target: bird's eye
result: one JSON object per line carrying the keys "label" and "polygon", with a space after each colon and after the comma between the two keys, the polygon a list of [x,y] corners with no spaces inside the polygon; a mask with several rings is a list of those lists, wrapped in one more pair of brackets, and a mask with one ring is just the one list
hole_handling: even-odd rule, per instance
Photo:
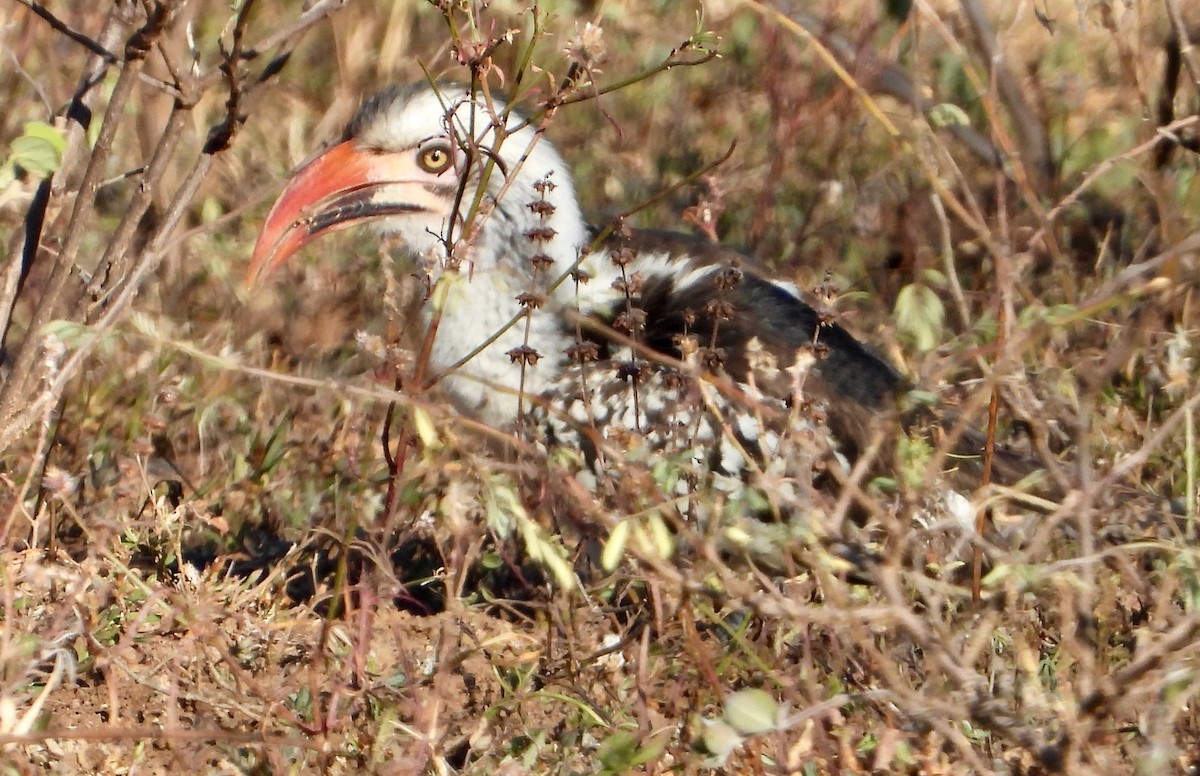
{"label": "bird's eye", "polygon": [[445,171],[450,167],[452,160],[452,155],[448,146],[441,143],[424,147],[419,151],[417,161],[422,170],[435,174],[439,174]]}

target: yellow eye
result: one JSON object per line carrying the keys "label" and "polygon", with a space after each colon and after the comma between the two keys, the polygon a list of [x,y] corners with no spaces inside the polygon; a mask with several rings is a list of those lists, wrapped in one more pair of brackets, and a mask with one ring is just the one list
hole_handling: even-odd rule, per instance
{"label": "yellow eye", "polygon": [[420,150],[417,158],[418,164],[424,171],[435,174],[439,174],[445,171],[450,167],[452,160],[452,155],[448,146],[439,143]]}

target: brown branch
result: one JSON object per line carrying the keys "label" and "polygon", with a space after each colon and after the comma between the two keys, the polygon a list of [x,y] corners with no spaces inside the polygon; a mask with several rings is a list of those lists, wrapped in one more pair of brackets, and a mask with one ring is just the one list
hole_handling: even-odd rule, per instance
{"label": "brown branch", "polygon": [[239,10],[233,33],[233,46],[227,54],[221,69],[226,75],[228,86],[228,94],[225,119],[211,132],[204,148],[205,154],[214,154],[226,149],[230,145],[237,130],[244,122],[246,117],[242,112],[243,89],[238,77],[238,63],[242,56],[244,38],[250,15],[256,0],[246,0]]}
{"label": "brown branch", "polygon": [[995,81],[1000,99],[1007,109],[1015,125],[1021,144],[1021,153],[1026,165],[1035,175],[1035,184],[1038,190],[1044,192],[1055,174],[1055,165],[1048,137],[1042,123],[1026,100],[1010,68],[1006,65],[990,22],[982,5],[979,0],[962,0],[961,5],[965,17],[974,35],[983,60],[990,65],[990,71]]}
{"label": "brown branch", "polygon": [[[252,59],[268,48],[287,45],[349,0],[322,0],[292,23],[263,38],[254,49],[243,45],[253,1],[242,5],[235,24],[233,43],[221,66],[169,88],[177,102],[121,221],[109,241],[88,289],[100,296],[89,316],[101,328],[113,324],[131,301],[142,281],[158,266],[168,246],[174,244],[170,238],[211,166],[215,154],[229,147],[240,124],[244,121],[243,108],[249,91],[238,77],[237,64]],[[77,321],[84,317],[74,312],[85,289],[76,281],[78,252],[95,219],[95,197],[135,83],[142,79],[146,54],[164,35],[172,6],[168,4],[145,4],[149,12],[142,26],[130,34],[132,5],[120,2],[110,19],[97,45],[110,53],[125,36],[124,58],[114,62],[111,56],[96,54],[86,67],[70,112],[86,129],[91,113],[82,101],[110,65],[120,68],[95,146],[88,152],[81,132],[76,140],[88,160],[81,182],[71,185],[75,198],[59,252],[4,385],[0,389],[0,450],[13,442],[60,392],[80,362],[73,354],[64,364],[65,373],[45,386],[46,395],[37,395],[42,378],[38,363],[44,347],[40,333],[47,323],[64,314]],[[204,92],[224,81],[228,86],[227,113],[210,134],[210,139],[168,205],[168,217],[155,229],[131,266],[137,232],[180,143],[190,109]],[[42,223],[55,198],[48,187],[34,202],[27,216],[24,241],[15,241],[10,253],[12,269],[5,274],[1,309],[4,335],[8,333],[22,281],[41,240]],[[284,54],[272,60],[253,82],[257,87],[279,72],[288,57]],[[177,79],[180,75],[178,68],[170,68]],[[30,259],[26,262],[16,260],[23,255]]]}
{"label": "brown branch", "polygon": [[[53,29],[89,51],[109,66],[120,66],[124,61],[106,45],[86,35],[75,30],[57,17],[40,3],[30,0],[15,0],[20,4],[27,8],[37,16],[47,22]],[[139,74],[140,80],[169,93],[179,96],[171,85],[143,72]]]}
{"label": "brown branch", "polygon": [[118,63],[118,57],[106,47],[90,37],[73,29],[67,24],[59,19],[39,2],[32,0],[16,0],[17,3],[27,8],[37,16],[49,24],[53,29],[74,42],[82,46],[100,58],[111,64]]}
{"label": "brown branch", "polygon": [[[36,259],[46,218],[53,199],[52,194],[63,188],[61,181],[70,174],[67,170],[62,170],[41,183],[26,213],[22,231],[12,237],[0,300],[0,360],[7,362],[9,358],[7,347],[12,325],[12,315],[25,281]],[[82,131],[72,133],[64,160],[87,152],[85,136],[91,120],[92,110],[87,103],[89,99],[99,97],[91,90],[106,70],[106,60],[101,56],[94,56],[85,64],[72,100],[65,112],[67,118],[77,123]],[[108,14],[97,45],[106,50],[125,37],[133,20],[118,3]]]}
{"label": "brown branch", "polygon": [[[868,91],[888,96],[914,108],[927,118],[939,102],[922,96],[921,90],[907,70],[895,63],[881,61],[868,49],[859,47],[833,29],[829,23],[801,9],[808,5],[793,0],[776,2],[780,10],[819,40],[834,54],[847,70],[855,73]],[[982,161],[990,166],[999,168],[1002,163],[1002,154],[990,140],[970,126],[951,124],[940,129],[947,133]]]}
{"label": "brown branch", "polygon": [[[92,150],[83,179],[77,188],[77,194],[62,248],[52,269],[46,288],[30,321],[27,335],[16,357],[9,377],[0,391],[0,429],[9,424],[23,405],[27,403],[34,389],[37,362],[42,350],[42,343],[38,333],[63,309],[71,305],[71,298],[78,299],[80,289],[68,290],[68,282],[75,273],[77,255],[93,219],[95,194],[102,179],[118,126],[121,122],[126,104],[145,61],[135,46],[127,49],[127,55],[134,54],[134,58],[127,61],[116,81],[95,146]],[[142,27],[140,41],[147,41],[149,31]]]}
{"label": "brown branch", "polygon": [[116,231],[110,239],[100,262],[87,289],[88,295],[98,299],[87,319],[94,318],[94,309],[103,303],[104,291],[120,280],[127,273],[130,251],[139,227],[150,206],[157,187],[170,164],[187,122],[191,107],[177,102],[170,116],[147,168],[127,207],[124,215]]}
{"label": "brown branch", "polygon": [[1165,0],[1171,24],[1173,36],[1177,42],[1180,58],[1188,74],[1197,97],[1200,98],[1200,67],[1193,56],[1193,37],[1185,23],[1179,7],[1178,0]]}
{"label": "brown branch", "polygon": [[1200,631],[1200,617],[1193,615],[1181,621],[1154,643],[1139,647],[1137,655],[1124,666],[1103,678],[1097,689],[1079,701],[1079,712],[1088,716],[1099,716],[1114,701],[1118,701],[1127,695],[1132,684],[1143,678],[1148,673],[1160,667],[1166,657],[1176,654],[1182,650],[1195,650],[1197,635]]}
{"label": "brown branch", "polygon": [[27,745],[59,740],[97,742],[121,742],[145,740],[169,742],[212,742],[242,744],[261,744],[280,747],[292,747],[315,751],[330,751],[330,745],[319,738],[271,735],[266,733],[246,732],[216,728],[192,728],[139,726],[98,726],[84,729],[47,729],[36,733],[16,734],[0,734],[0,745]]}

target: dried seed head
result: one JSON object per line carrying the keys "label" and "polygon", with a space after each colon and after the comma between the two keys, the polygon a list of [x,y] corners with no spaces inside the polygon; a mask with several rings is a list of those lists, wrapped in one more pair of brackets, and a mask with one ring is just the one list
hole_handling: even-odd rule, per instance
{"label": "dried seed head", "polygon": [[734,316],[736,311],[735,307],[731,302],[721,299],[717,299],[706,304],[705,308],[706,312],[716,320],[731,320]]}
{"label": "dried seed head", "polygon": [[832,274],[827,272],[822,282],[813,289],[813,293],[823,304],[832,306],[836,300],[840,293],[839,289],[832,279]]}
{"label": "dried seed head", "polygon": [[748,342],[745,349],[747,363],[753,373],[764,375],[769,375],[778,371],[778,364],[775,355],[765,349],[758,337],[752,337]]}
{"label": "dried seed head", "polygon": [[564,47],[563,52],[569,60],[587,68],[593,68],[604,60],[606,55],[606,47],[603,39],[604,33],[603,28],[589,21],[584,24],[581,29],[577,24],[575,34],[570,38]]}
{"label": "dried seed head", "polygon": [[510,357],[511,363],[524,365],[535,366],[542,356],[537,350],[527,344],[508,350],[507,355]]}
{"label": "dried seed head", "polygon": [[551,202],[544,200],[538,200],[527,204],[529,209],[538,216],[544,218],[550,216],[555,212],[556,208]]}
{"label": "dried seed head", "polygon": [[145,428],[152,433],[159,434],[165,431],[168,426],[168,420],[159,413],[148,413],[143,416],[143,423]]}
{"label": "dried seed head", "polygon": [[743,281],[743,273],[738,267],[731,266],[722,270],[716,277],[716,284],[718,289],[722,291],[727,291],[733,289]]}
{"label": "dried seed head", "polygon": [[682,360],[687,361],[692,356],[696,354],[699,349],[699,342],[696,336],[688,334],[680,334],[674,336],[673,343],[679,351],[682,357]]}
{"label": "dried seed head", "polygon": [[633,309],[624,311],[617,315],[612,323],[612,327],[617,330],[629,334],[633,334],[638,331],[642,330],[645,326],[647,316],[645,311],[634,307]]}
{"label": "dried seed head", "polygon": [[160,403],[167,407],[173,407],[179,402],[180,396],[180,390],[178,385],[166,385],[160,389],[158,398]]}
{"label": "dried seed head", "polygon": [[545,304],[545,297],[535,292],[527,291],[518,295],[516,299],[521,306],[527,309],[540,309]]}
{"label": "dried seed head", "polygon": [[664,388],[669,391],[680,391],[687,385],[687,377],[675,369],[664,368],[660,373],[660,377]]}
{"label": "dried seed head", "polygon": [[619,380],[637,382],[649,369],[649,365],[641,361],[633,360],[618,363],[616,366],[616,374]]}
{"label": "dried seed head", "polygon": [[571,363],[580,364],[597,361],[599,358],[599,347],[597,343],[590,341],[574,343],[566,349],[566,355]]}
{"label": "dried seed head", "polygon": [[612,288],[617,291],[629,296],[636,296],[643,290],[645,283],[644,278],[641,273],[637,272],[628,277],[619,277],[614,280],[612,284]]}
{"label": "dried seed head", "polygon": [[712,348],[706,347],[699,349],[698,353],[700,361],[706,369],[714,373],[722,370],[726,361],[727,355],[725,349],[721,348]]}
{"label": "dried seed head", "polygon": [[613,264],[618,267],[623,268],[627,266],[635,260],[636,255],[632,248],[626,247],[622,247],[615,250],[610,253],[610,259]]}
{"label": "dried seed head", "polygon": [[75,493],[79,483],[79,478],[71,474],[64,469],[50,464],[46,469],[43,476],[43,488],[49,493],[61,499],[65,499]]}

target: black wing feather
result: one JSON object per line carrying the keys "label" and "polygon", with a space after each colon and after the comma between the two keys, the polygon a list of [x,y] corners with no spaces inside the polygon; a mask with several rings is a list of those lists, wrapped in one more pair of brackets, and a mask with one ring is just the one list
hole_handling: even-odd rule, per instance
{"label": "black wing feather", "polygon": [[[607,247],[626,247],[650,253],[665,253],[691,267],[715,265],[719,270],[695,276],[684,286],[672,274],[648,277],[637,295],[628,302],[645,312],[645,326],[640,336],[642,343],[658,352],[679,358],[678,336],[694,334],[702,347],[718,347],[724,370],[736,380],[744,380],[749,370],[747,346],[754,337],[784,365],[794,362],[798,348],[815,343],[821,356],[815,366],[831,394],[873,409],[883,409],[905,385],[903,378],[887,361],[836,323],[823,323],[820,313],[797,295],[756,273],[753,260],[735,251],[681,234],[639,230],[621,238],[613,238]],[[621,301],[599,316],[610,323],[626,308]],[[602,346],[608,346],[601,335],[595,335]]]}

